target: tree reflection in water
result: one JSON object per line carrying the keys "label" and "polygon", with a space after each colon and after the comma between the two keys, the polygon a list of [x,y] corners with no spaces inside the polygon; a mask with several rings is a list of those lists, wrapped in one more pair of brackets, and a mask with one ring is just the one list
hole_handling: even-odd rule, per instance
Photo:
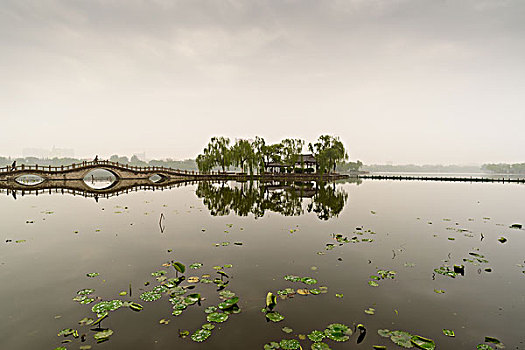
{"label": "tree reflection in water", "polygon": [[326,220],[332,217],[338,216],[343,209],[349,195],[334,183],[329,184],[313,182],[303,182],[285,183],[281,182],[265,183],[256,182],[230,183],[225,182],[215,183],[202,181],[198,183],[196,194],[199,198],[203,198],[203,203],[210,211],[212,216],[221,216],[228,215],[231,211],[240,216],[246,216],[252,213],[256,218],[264,216],[266,211],[279,213],[285,216],[300,216],[306,211],[315,213],[319,219]]}

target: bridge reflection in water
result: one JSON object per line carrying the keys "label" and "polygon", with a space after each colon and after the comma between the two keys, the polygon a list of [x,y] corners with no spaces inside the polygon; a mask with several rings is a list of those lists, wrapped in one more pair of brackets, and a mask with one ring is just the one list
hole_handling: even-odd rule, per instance
{"label": "bridge reflection in water", "polygon": [[[18,197],[32,195],[50,195],[57,194],[79,196],[99,200],[118,196],[140,191],[157,191],[168,190],[182,186],[197,185],[196,192],[197,197],[203,199],[203,203],[213,216],[227,215],[232,212],[240,216],[246,216],[251,213],[256,217],[262,217],[267,212],[274,212],[286,216],[298,216],[307,212],[315,213],[320,219],[325,220],[338,215],[343,209],[349,195],[339,186],[334,183],[310,182],[286,182],[272,181],[268,182],[254,181],[239,182],[233,181],[172,180],[155,183],[148,179],[133,179],[125,180],[121,179],[112,186],[100,189],[88,187],[83,180],[50,180],[32,185],[27,185],[12,181],[0,181],[0,192],[17,199]],[[345,181],[360,184],[360,180],[349,180]]]}

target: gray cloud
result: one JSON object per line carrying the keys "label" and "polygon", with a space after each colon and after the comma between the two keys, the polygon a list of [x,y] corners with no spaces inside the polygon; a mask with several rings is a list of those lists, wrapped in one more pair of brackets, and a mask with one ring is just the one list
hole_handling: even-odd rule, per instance
{"label": "gray cloud", "polygon": [[521,104],[525,97],[525,3],[521,1],[404,1],[400,0],[252,1],[141,1],[137,0],[89,1],[3,1],[0,11],[0,119],[9,132],[0,141],[2,154],[19,154],[23,147],[49,147],[54,144],[75,148],[80,155],[126,153],[145,150],[152,156],[190,157],[198,153],[211,135],[223,134],[238,138],[260,135],[274,141],[292,135],[313,141],[322,131],[342,136],[353,157],[368,162],[456,162],[523,161],[525,116]]}

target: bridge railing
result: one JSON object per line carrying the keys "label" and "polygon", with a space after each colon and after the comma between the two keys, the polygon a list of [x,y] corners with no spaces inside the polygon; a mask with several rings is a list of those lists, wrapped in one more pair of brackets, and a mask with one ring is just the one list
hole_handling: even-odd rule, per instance
{"label": "bridge railing", "polygon": [[34,171],[61,172],[90,167],[103,166],[108,166],[120,168],[138,172],[150,172],[154,171],[165,172],[169,172],[190,175],[198,175],[199,173],[195,171],[182,170],[163,166],[147,166],[145,167],[119,163],[108,160],[100,160],[96,161],[85,161],[68,165],[55,166],[47,165],[42,166],[37,164],[33,165],[21,164],[14,167],[10,166],[0,167],[0,173],[6,173],[18,171]]}

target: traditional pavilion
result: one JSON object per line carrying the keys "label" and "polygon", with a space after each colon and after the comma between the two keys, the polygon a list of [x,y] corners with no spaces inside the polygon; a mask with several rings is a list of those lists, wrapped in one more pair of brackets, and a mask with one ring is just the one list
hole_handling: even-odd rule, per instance
{"label": "traditional pavilion", "polygon": [[[317,172],[317,161],[312,154],[301,154],[295,164],[293,171],[294,173],[296,168],[300,168],[304,170],[309,169],[313,169],[312,173],[313,172]],[[266,162],[265,167],[268,172],[276,173],[277,172],[285,172],[289,166],[285,164],[278,162]]]}

